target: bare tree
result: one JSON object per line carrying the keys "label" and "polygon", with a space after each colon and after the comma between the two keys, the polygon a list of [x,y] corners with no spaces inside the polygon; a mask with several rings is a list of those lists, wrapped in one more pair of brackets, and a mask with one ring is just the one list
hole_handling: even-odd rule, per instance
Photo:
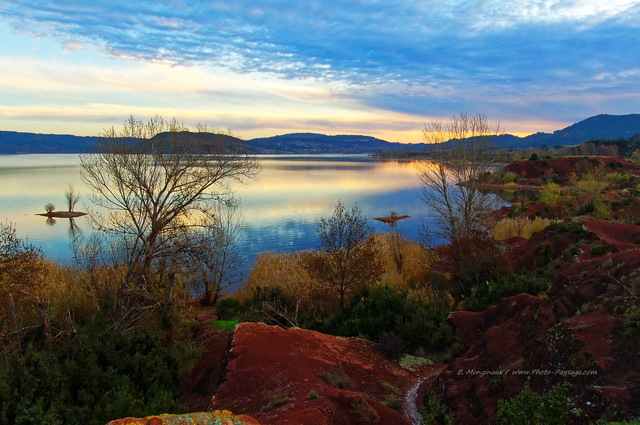
{"label": "bare tree", "polygon": [[74,190],[73,186],[69,183],[69,187],[65,194],[66,202],[67,200],[68,211],[73,211],[75,206],[79,200],[80,198],[80,194]]}
{"label": "bare tree", "polygon": [[131,283],[148,285],[151,278],[164,272],[163,268],[172,266],[171,258],[186,248],[182,243],[190,238],[181,238],[185,233],[200,226],[202,217],[209,215],[213,204],[229,200],[231,193],[229,183],[233,181],[241,182],[257,174],[259,167],[254,157],[245,151],[240,140],[227,133],[212,131],[199,124],[197,132],[190,132],[186,126],[174,120],[166,121],[160,117],[152,118],[146,123],[130,117],[119,132],[112,128],[104,132],[97,146],[98,153],[80,154],[81,177],[92,191],[91,199],[101,210],[90,214],[94,225],[103,233],[118,238],[128,270],[124,285]]}
{"label": "bare tree", "polygon": [[423,139],[431,145],[432,161],[422,161],[417,164],[418,177],[422,185],[422,197],[428,207],[434,211],[438,219],[442,236],[452,240],[468,237],[480,228],[480,220],[482,213],[491,208],[493,196],[484,190],[491,165],[492,138],[500,132],[500,123],[490,123],[484,115],[473,115],[463,113],[452,117],[450,122],[434,121],[424,126]]}
{"label": "bare tree", "polygon": [[359,286],[373,282],[382,274],[383,268],[372,235],[373,229],[368,225],[359,208],[355,207],[349,208],[338,202],[331,217],[327,219],[322,218],[316,231],[320,238],[320,252],[308,254],[305,260],[305,265],[311,275],[326,284],[329,289],[338,299],[340,307],[344,306],[347,296]]}

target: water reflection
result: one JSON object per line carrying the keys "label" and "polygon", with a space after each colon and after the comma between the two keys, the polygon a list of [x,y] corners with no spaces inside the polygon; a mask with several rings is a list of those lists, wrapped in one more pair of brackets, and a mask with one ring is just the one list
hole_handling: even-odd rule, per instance
{"label": "water reflection", "polygon": [[79,236],[83,233],[81,228],[76,224],[75,218],[69,218],[69,226],[67,232],[68,236],[71,238],[75,238]]}
{"label": "water reflection", "polygon": [[[259,156],[262,170],[257,179],[246,184],[234,186],[235,195],[240,201],[246,227],[242,244],[248,263],[252,262],[258,252],[269,250],[284,251],[313,248],[318,244],[315,229],[320,217],[328,217],[339,200],[348,205],[357,204],[374,228],[380,231],[389,230],[383,223],[377,222],[372,218],[386,215],[390,210],[412,217],[398,224],[398,231],[409,237],[418,238],[418,231],[422,223],[429,220],[425,215],[425,208],[419,198],[419,185],[413,164],[405,162],[382,162],[363,156],[328,155],[324,156],[287,155],[283,156]],[[77,155],[34,155],[0,156],[0,216],[15,224],[18,234],[43,249],[48,257],[57,261],[72,261],[68,236],[91,231],[86,217],[70,221],[68,226],[44,224],[42,218],[34,214],[44,212],[44,204],[65,205],[65,192],[71,183],[82,196],[79,207],[86,212],[90,207],[88,190],[80,178]]]}

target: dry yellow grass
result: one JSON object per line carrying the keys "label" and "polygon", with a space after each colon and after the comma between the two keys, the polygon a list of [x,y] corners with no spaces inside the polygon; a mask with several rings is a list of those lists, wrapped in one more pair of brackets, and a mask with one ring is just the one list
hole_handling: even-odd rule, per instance
{"label": "dry yellow grass", "polygon": [[555,222],[554,220],[537,217],[533,219],[526,217],[520,217],[516,218],[506,218],[499,221],[492,230],[493,237],[498,240],[502,240],[517,236],[529,239],[535,233],[547,227]]}

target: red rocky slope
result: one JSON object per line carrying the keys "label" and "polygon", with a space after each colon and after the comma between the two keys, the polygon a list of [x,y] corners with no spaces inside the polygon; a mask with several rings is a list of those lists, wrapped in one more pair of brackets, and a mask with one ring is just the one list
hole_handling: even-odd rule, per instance
{"label": "red rocky slope", "polygon": [[[583,227],[592,231],[591,235],[581,235],[588,245],[569,261],[557,263],[560,267],[554,284],[547,292],[537,296],[522,294],[507,298],[485,311],[477,313],[462,311],[454,313],[451,319],[458,334],[469,347],[467,353],[451,363],[427,389],[464,424],[482,424],[495,422],[498,399],[515,396],[529,379],[534,391],[546,393],[554,384],[565,382],[572,383],[572,412],[569,423],[591,423],[597,419],[620,419],[640,416],[640,358],[636,355],[640,349],[640,323],[628,313],[640,310],[640,252],[637,237],[640,227],[587,221]],[[564,235],[546,235],[542,231],[529,244],[552,243],[555,258],[562,257],[561,252],[571,241]],[[600,256],[588,251],[594,240],[603,247]],[[520,243],[516,249],[522,254],[527,248]]]}

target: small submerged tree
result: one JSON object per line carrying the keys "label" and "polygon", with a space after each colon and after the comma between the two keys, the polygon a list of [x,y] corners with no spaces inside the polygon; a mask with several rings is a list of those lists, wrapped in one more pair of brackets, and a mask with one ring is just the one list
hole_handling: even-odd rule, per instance
{"label": "small submerged tree", "polygon": [[65,193],[65,198],[67,203],[68,211],[71,211],[70,212],[74,210],[75,206],[80,199],[80,194],[77,192],[75,190],[71,184],[70,183],[68,189]]}

